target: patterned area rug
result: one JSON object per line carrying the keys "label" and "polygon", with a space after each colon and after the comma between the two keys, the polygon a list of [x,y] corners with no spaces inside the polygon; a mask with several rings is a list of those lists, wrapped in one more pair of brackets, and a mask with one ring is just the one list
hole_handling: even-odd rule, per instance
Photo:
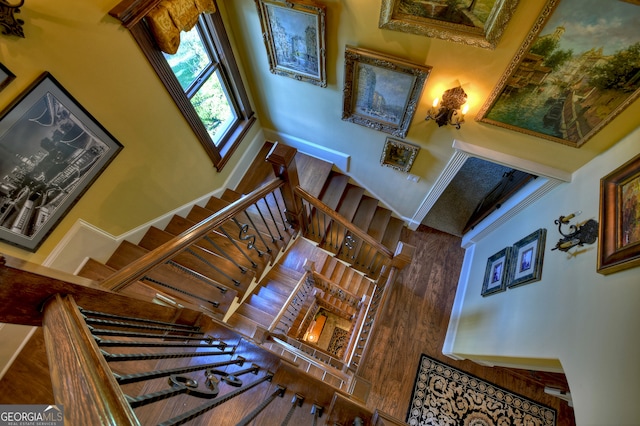
{"label": "patterned area rug", "polygon": [[513,393],[433,359],[423,354],[420,361],[406,423],[412,426],[442,425],[487,426],[518,425],[529,426],[556,426],[556,410]]}
{"label": "patterned area rug", "polygon": [[340,328],[336,327],[333,332],[327,351],[332,354],[338,358],[341,358],[344,352],[345,348],[345,344],[347,343],[347,339],[348,331]]}

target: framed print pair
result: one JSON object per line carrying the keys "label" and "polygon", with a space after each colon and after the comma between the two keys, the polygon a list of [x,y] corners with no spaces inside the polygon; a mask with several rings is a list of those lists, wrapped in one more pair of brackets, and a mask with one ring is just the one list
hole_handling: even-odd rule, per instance
{"label": "framed print pair", "polygon": [[546,236],[546,229],[541,228],[518,241],[511,247],[507,247],[488,258],[481,294],[485,296],[503,291],[507,289],[541,280]]}

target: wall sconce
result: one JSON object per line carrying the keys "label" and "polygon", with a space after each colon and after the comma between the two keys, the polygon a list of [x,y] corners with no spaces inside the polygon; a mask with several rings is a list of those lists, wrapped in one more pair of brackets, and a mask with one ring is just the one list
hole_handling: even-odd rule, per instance
{"label": "wall sconce", "polygon": [[561,216],[553,222],[558,226],[559,233],[563,236],[552,250],[558,250],[566,252],[570,249],[576,246],[582,246],[585,244],[592,244],[596,241],[598,234],[598,222],[592,219],[590,219],[581,225],[570,225],[570,233],[566,234],[562,231],[562,226],[569,224],[570,220],[582,212],[578,211],[567,216]]}
{"label": "wall sconce", "polygon": [[464,116],[468,110],[467,99],[467,95],[462,88],[461,86],[444,91],[440,101],[437,97],[433,102],[432,107],[429,111],[425,119],[427,121],[433,119],[440,127],[447,124],[454,125],[458,130],[464,121]]}
{"label": "wall sconce", "polygon": [[22,26],[25,22],[23,20],[14,18],[14,13],[20,13],[20,7],[23,6],[25,0],[20,0],[19,4],[12,5],[6,0],[0,0],[0,27],[2,27],[2,34],[7,35],[13,35],[24,38],[24,34]]}

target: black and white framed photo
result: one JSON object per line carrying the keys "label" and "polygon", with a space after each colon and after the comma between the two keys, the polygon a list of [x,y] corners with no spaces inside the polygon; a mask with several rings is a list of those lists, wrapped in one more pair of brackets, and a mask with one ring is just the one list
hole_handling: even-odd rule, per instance
{"label": "black and white framed photo", "polygon": [[70,209],[120,151],[122,146],[70,93],[66,91],[52,75],[45,72],[0,114],[0,240],[30,251],[35,251]]}
{"label": "black and white framed photo", "polygon": [[546,229],[541,228],[520,240],[513,246],[511,256],[509,281],[507,286],[510,288],[541,280],[542,273],[546,234]]}
{"label": "black and white framed photo", "polygon": [[509,264],[511,257],[512,247],[506,247],[488,258],[486,268],[481,294],[482,296],[486,296],[506,290],[506,286],[509,272]]}
{"label": "black and white framed photo", "polygon": [[15,79],[15,75],[5,66],[1,63],[0,64],[0,91],[2,91],[9,83]]}

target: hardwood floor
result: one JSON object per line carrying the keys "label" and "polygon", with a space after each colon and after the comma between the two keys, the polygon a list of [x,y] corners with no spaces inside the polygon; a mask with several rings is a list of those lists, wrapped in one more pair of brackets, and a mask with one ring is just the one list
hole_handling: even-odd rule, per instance
{"label": "hardwood floor", "polygon": [[370,353],[362,368],[361,376],[372,384],[366,406],[376,408],[400,419],[406,418],[419,358],[423,353],[514,392],[556,409],[558,414],[557,426],[575,426],[573,410],[566,402],[544,393],[543,388],[540,384],[508,369],[497,367],[484,367],[470,361],[456,361],[442,354],[442,348],[454,299],[464,252],[460,245],[460,238],[421,225],[419,232],[403,231],[402,240],[417,247],[413,262],[401,272],[393,290],[387,306],[383,311],[374,339],[377,348]]}

